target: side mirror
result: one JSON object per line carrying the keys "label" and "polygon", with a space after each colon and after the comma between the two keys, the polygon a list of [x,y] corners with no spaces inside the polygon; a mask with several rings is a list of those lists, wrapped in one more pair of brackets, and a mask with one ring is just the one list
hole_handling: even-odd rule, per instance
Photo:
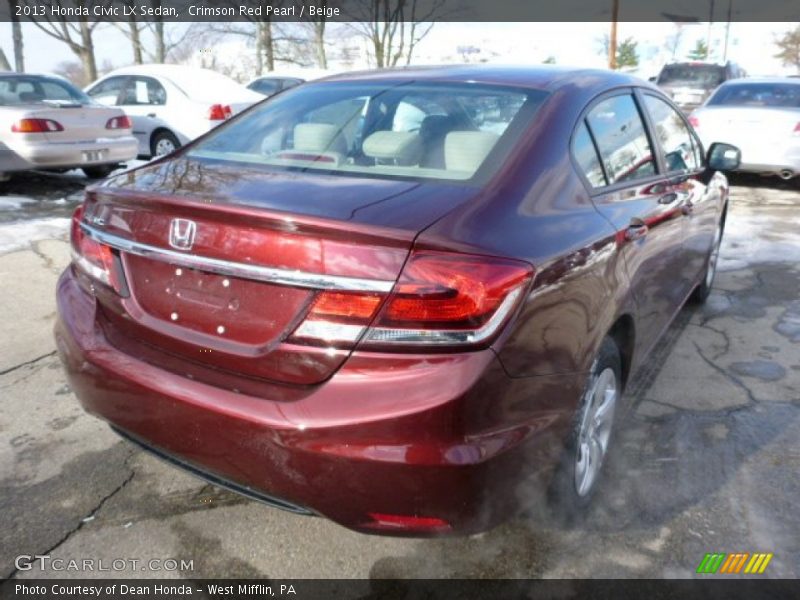
{"label": "side mirror", "polygon": [[707,153],[706,162],[708,169],[715,171],[731,171],[735,170],[740,166],[741,160],[741,151],[735,146],[726,143],[714,142],[710,147]]}

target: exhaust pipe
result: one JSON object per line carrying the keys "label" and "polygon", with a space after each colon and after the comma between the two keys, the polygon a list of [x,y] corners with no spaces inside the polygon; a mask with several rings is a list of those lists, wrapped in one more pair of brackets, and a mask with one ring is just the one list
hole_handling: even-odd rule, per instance
{"label": "exhaust pipe", "polygon": [[778,172],[778,176],[784,180],[788,180],[794,177],[795,173],[791,170],[787,169],[785,169]]}

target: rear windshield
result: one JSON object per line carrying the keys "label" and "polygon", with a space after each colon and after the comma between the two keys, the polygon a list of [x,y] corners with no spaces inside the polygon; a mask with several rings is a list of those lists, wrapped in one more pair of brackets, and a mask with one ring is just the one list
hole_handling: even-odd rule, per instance
{"label": "rear windshield", "polygon": [[400,82],[386,83],[329,82],[307,85],[285,92],[216,130],[188,151],[190,157],[253,163],[280,170],[317,170],[346,175],[449,180],[469,180],[481,169],[492,173],[498,168],[516,135],[523,130],[547,95],[543,91],[470,84]]}
{"label": "rear windshield", "polygon": [[710,99],[707,105],[728,106],[753,106],[795,108],[800,108],[800,84],[770,83],[750,83],[744,84],[738,83],[734,85],[722,86]]}
{"label": "rear windshield", "polygon": [[683,84],[694,85],[704,88],[714,88],[721,84],[724,80],[724,67],[713,65],[669,65],[664,67],[658,79],[658,83],[671,85],[678,84]]}
{"label": "rear windshield", "polygon": [[41,104],[88,104],[92,101],[81,91],[67,82],[54,78],[26,76],[12,76],[10,77],[0,77],[0,106],[7,106]]}

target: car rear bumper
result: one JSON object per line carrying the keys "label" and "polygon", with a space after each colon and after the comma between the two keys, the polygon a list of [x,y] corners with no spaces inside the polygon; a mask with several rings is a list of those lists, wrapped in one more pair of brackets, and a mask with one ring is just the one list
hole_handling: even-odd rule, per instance
{"label": "car rear bumper", "polygon": [[[401,535],[427,535],[476,532],[490,528],[540,497],[560,453],[584,377],[578,374],[509,379],[492,350],[455,355],[423,356],[355,353],[327,383],[303,389],[298,399],[288,401],[249,396],[182,377],[119,351],[108,342],[96,322],[96,300],[79,285],[70,266],[59,281],[56,343],[72,388],[85,409],[156,452],[203,475],[306,511],[321,514],[347,527],[365,532]],[[439,520],[447,526],[388,525],[374,514],[408,516]]]}
{"label": "car rear bumper", "polygon": [[[51,142],[21,143],[5,147],[6,152],[16,156],[18,160],[13,161],[14,168],[8,168],[7,170],[17,170],[43,168],[77,168],[105,164],[114,164],[134,159],[138,153],[138,143],[133,136],[117,138],[111,138],[82,142]],[[0,170],[5,170],[1,165]]]}

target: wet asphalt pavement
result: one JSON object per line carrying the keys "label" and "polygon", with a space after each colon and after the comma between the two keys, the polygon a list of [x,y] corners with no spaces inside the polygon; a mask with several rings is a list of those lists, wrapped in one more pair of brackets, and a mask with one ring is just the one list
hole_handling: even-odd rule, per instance
{"label": "wet asphalt pavement", "polygon": [[21,231],[24,238],[0,251],[0,338],[0,577],[89,576],[93,573],[16,571],[13,558],[21,554],[44,554],[63,559],[190,559],[194,569],[181,571],[128,570],[95,576],[236,577],[691,577],[706,552],[773,552],[765,577],[800,577],[800,519],[796,500],[800,494],[800,195],[798,185],[756,178],[736,178],[715,288],[705,307],[684,309],[627,392],[627,411],[620,417],[603,484],[586,519],[569,526],[553,524],[538,508],[486,534],[460,539],[416,540],[358,535],[323,519],[296,516],[269,508],[203,483],[144,454],[81,411],[62,374],[52,339],[55,280],[69,259],[65,218],[79,199],[84,180],[71,176],[28,175],[0,186],[0,244]]}

